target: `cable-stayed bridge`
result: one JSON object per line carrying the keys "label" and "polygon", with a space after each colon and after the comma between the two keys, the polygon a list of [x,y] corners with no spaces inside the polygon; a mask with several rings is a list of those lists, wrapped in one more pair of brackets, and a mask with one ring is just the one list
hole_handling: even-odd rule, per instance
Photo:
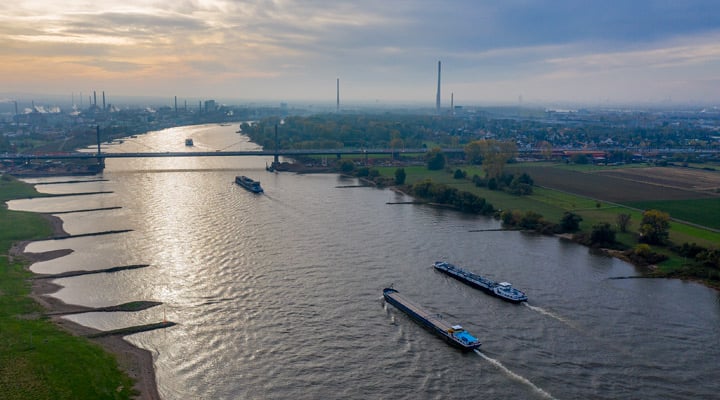
{"label": "cable-stayed bridge", "polygon": [[[64,153],[59,152],[36,154],[8,154],[0,155],[1,159],[18,160],[68,159],[69,159],[128,158],[173,157],[217,157],[240,156],[262,156],[285,157],[319,155],[335,155],[339,158],[343,155],[382,155],[422,153],[428,152],[425,148],[413,149],[390,149],[376,148],[374,149],[298,149],[276,150],[216,151],[193,151],[171,152],[71,152]],[[463,148],[456,149],[443,149],[442,151],[448,153],[463,153]]]}

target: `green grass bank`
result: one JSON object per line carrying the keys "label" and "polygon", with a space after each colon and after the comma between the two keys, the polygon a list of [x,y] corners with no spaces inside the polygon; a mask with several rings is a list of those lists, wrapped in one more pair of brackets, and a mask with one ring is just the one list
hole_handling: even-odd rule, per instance
{"label": "green grass bank", "polygon": [[9,256],[11,245],[19,241],[44,239],[52,235],[51,224],[40,214],[7,210],[6,200],[43,196],[31,186],[4,175],[0,179],[0,398],[6,400],[49,399],[130,399],[135,395],[131,378],[120,370],[115,357],[87,339],[70,334],[61,329],[45,316],[42,307],[30,298],[32,272],[28,272],[29,261]]}

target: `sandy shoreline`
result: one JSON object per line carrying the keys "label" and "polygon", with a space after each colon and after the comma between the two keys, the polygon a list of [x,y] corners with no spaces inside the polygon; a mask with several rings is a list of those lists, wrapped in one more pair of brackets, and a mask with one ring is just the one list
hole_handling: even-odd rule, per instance
{"label": "sandy shoreline", "polygon": [[[140,394],[135,398],[143,400],[159,400],[152,355],[149,351],[136,347],[119,336],[108,336],[104,337],[88,339],[116,357],[119,367],[135,381],[134,389]],[[69,304],[48,295],[59,290],[60,286],[44,279],[35,279],[32,283],[31,297],[46,309],[47,314],[63,313],[81,311],[91,311],[93,308]],[[25,248],[30,241],[25,241],[14,244],[10,251],[10,257],[22,258],[28,261],[31,266],[34,262],[45,261],[66,255],[73,251],[68,249],[52,251],[43,253],[26,253]],[[101,331],[86,327],[53,314],[51,319],[55,324],[74,335],[84,336]],[[58,217],[47,214],[41,214],[50,222],[53,230],[53,237],[68,236],[63,227],[63,221]]]}

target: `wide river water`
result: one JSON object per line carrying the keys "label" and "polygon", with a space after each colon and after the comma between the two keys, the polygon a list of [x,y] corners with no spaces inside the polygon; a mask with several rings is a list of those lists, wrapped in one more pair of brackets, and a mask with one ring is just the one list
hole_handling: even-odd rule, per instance
{"label": "wide river water", "polygon": [[[39,274],[149,263],[147,268],[55,280],[64,287],[54,295],[68,303],[90,306],[113,305],[136,300],[157,300],[165,305],[134,313],[87,313],[66,318],[102,330],[169,320],[179,323],[175,327],[127,336],[128,341],[153,353],[160,395],[165,399],[471,399],[483,398],[558,399],[684,399],[719,398],[720,386],[720,295],[700,285],[677,280],[608,278],[636,274],[632,266],[612,258],[592,254],[587,248],[556,238],[518,232],[470,232],[499,227],[499,221],[426,206],[387,203],[411,200],[393,191],[358,186],[359,181],[332,175],[271,174],[263,170],[268,159],[257,157],[109,159],[101,181],[45,185],[74,178],[33,179],[40,191],[55,193],[108,191],[112,193],[11,201],[11,209],[51,212],[115,207],[119,209],[59,214],[70,234],[130,229],[127,233],[31,243],[27,251],[37,252],[65,248],[75,250],[68,256],[32,265]],[[107,147],[107,151],[202,151],[256,149],[232,124],[181,127],[141,135]],[[391,284],[410,299],[462,326],[482,340],[480,351],[464,353],[452,347],[382,300],[382,289]],[[431,264],[443,259],[495,280],[509,281],[529,295],[528,304],[506,303],[434,271]],[[255,195],[232,183],[237,174],[261,180],[266,194]],[[185,147],[184,138],[193,137],[195,147]]]}

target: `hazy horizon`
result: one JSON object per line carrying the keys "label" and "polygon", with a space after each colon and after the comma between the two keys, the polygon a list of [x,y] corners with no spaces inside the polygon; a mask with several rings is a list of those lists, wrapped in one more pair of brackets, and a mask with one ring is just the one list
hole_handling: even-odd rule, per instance
{"label": "hazy horizon", "polygon": [[364,2],[272,0],[153,3],[131,0],[119,3],[102,0],[57,2],[35,0],[0,5],[0,86],[6,97],[13,94],[56,96],[86,102],[93,90],[116,99],[141,95],[156,99],[212,99],[242,103],[335,104],[336,79],[340,79],[341,104],[415,104],[434,108],[437,83],[437,62],[442,60],[442,105],[449,108],[451,92],[457,105],[546,105],[550,104],[607,105],[720,104],[720,34],[719,3],[708,0],[677,2],[642,0],[631,2],[536,1],[516,0],[503,2],[459,0],[443,2],[425,0],[390,2],[372,0]]}

